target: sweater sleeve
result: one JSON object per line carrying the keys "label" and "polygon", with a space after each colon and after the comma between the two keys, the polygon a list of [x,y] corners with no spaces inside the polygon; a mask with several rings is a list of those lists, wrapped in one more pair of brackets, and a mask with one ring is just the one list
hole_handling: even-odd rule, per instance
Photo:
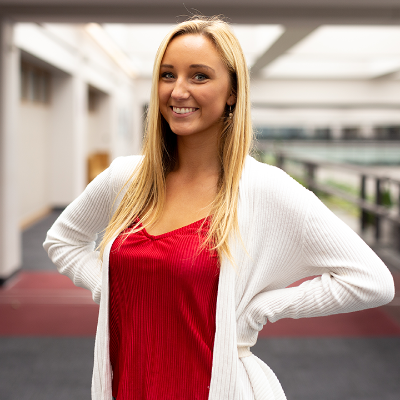
{"label": "sweater sleeve", "polygon": [[299,318],[323,316],[333,314],[350,312],[380,306],[391,301],[394,296],[394,285],[391,273],[379,258],[361,238],[349,227],[336,216],[312,193],[307,191],[308,212],[304,221],[301,254],[301,259],[296,268],[302,268],[308,276],[318,276],[301,284],[297,287],[280,289],[262,292],[255,296],[249,305],[249,321],[253,328],[260,330],[267,321],[274,322],[283,318]]}
{"label": "sweater sleeve", "polygon": [[110,186],[112,166],[115,162],[94,179],[86,188],[81,195],[77,198],[66,208],[55,222],[48,232],[43,246],[60,273],[67,276],[78,286],[89,289],[92,293],[93,301],[100,303],[101,287],[101,262],[99,258],[99,252],[95,250],[95,242],[99,233],[107,227],[110,216],[111,208]]}

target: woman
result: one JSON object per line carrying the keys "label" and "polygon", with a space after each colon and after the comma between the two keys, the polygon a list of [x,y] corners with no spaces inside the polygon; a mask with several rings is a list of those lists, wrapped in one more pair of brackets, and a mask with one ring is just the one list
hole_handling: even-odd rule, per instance
{"label": "woman", "polygon": [[[248,155],[252,133],[250,118],[249,78],[240,45],[226,23],[215,19],[194,19],[177,25],[162,42],[156,56],[145,144],[142,157],[134,156],[117,158],[107,170],[98,176],[64,212],[49,231],[44,246],[61,273],[70,277],[76,285],[90,289],[96,302],[100,303],[91,398],[106,400],[118,396],[118,400],[135,399],[286,399],[275,373],[250,351],[263,324],[285,318],[302,318],[354,311],[388,303],[394,296],[393,279],[384,264],[356,234],[336,217],[310,192],[277,168],[259,163]],[[94,250],[97,233],[106,229],[105,235],[99,253]],[[296,287],[287,288],[291,283],[310,276],[318,276]]]}

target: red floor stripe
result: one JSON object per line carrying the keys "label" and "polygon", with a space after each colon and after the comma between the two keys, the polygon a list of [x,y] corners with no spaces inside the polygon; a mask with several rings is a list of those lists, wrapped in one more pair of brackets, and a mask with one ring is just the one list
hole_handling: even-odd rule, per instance
{"label": "red floor stripe", "polygon": [[16,277],[12,278],[10,282],[7,282],[4,288],[0,290],[0,296],[3,291],[11,291],[15,289],[60,289],[83,290],[80,288],[76,287],[70,279],[64,275],[62,275],[56,271],[52,272],[45,271],[33,272],[26,272],[24,271],[19,273]]}
{"label": "red floor stripe", "polygon": [[259,334],[259,337],[304,337],[308,336],[351,337],[386,336],[400,336],[400,326],[395,322],[381,309],[369,309],[352,313],[340,314],[323,317],[295,319],[285,319],[272,323],[267,323]]}
{"label": "red floor stripe", "polygon": [[69,278],[56,272],[22,272],[0,290],[0,336],[95,336],[98,313],[98,306],[91,300],[91,294],[88,290],[76,287]]}
{"label": "red floor stripe", "polygon": [[1,321],[0,330],[0,336],[95,336],[98,313],[98,307],[96,304],[90,305],[44,305],[22,304],[17,309],[7,304],[0,304],[0,317]]}
{"label": "red floor stripe", "polygon": [[[0,290],[0,336],[94,336],[96,329],[98,310],[98,306],[92,302],[90,292],[84,289],[76,288],[68,278],[55,272],[22,272],[15,278]],[[259,338],[268,337],[363,337],[374,336],[400,336],[400,324],[384,310],[393,311],[396,307],[392,307],[364,310],[356,313],[342,314],[325,317],[294,320],[290,319],[285,319],[272,323],[268,323],[259,334]]]}

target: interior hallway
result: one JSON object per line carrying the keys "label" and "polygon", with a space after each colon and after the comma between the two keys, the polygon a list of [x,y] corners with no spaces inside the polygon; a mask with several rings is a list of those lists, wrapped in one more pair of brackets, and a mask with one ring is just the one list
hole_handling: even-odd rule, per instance
{"label": "interior hallway", "polygon": [[[59,213],[53,213],[23,233],[23,270],[0,289],[0,360],[0,376],[1,398],[9,400],[86,400],[90,398],[90,388],[94,340],[98,307],[92,302],[89,291],[74,287],[68,278],[58,274],[42,248],[45,233]],[[400,322],[389,315],[395,315],[400,304],[398,296],[391,306],[349,314],[320,318],[297,320],[286,319],[266,325],[252,351],[270,366],[280,379],[289,400],[397,400],[400,392]],[[394,275],[399,287],[399,274],[393,269]]]}

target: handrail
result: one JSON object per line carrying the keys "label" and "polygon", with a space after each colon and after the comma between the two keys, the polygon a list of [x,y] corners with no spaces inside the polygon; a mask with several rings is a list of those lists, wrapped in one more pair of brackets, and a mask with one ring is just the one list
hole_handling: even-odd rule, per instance
{"label": "handrail", "polygon": [[389,177],[387,175],[374,172],[371,171],[371,167],[365,167],[353,164],[329,161],[317,160],[308,160],[288,154],[289,153],[280,152],[276,155],[283,155],[285,159],[289,159],[292,161],[301,163],[314,164],[318,166],[325,167],[333,167],[338,169],[349,170],[353,172],[370,176],[368,177],[377,178],[393,182],[393,183],[400,184],[400,180],[395,178]]}
{"label": "handrail", "polygon": [[[367,227],[368,213],[374,214],[374,219],[375,241],[379,242],[381,235],[381,220],[386,219],[397,225],[398,238],[397,245],[400,251],[400,200],[399,198],[398,210],[391,209],[383,205],[383,199],[382,182],[389,182],[398,185],[400,190],[400,180],[389,177],[383,174],[372,172],[370,168],[344,163],[338,163],[329,161],[309,160],[298,157],[282,152],[276,152],[277,166],[282,169],[284,169],[285,160],[302,164],[306,170],[306,186],[313,191],[318,191],[341,198],[359,207],[360,209],[360,223],[361,231],[365,231]],[[340,169],[360,175],[360,183],[359,196],[357,197],[344,191],[316,181],[315,176],[316,170],[322,167]],[[369,177],[375,180],[375,203],[373,204],[366,200],[366,182]]]}

